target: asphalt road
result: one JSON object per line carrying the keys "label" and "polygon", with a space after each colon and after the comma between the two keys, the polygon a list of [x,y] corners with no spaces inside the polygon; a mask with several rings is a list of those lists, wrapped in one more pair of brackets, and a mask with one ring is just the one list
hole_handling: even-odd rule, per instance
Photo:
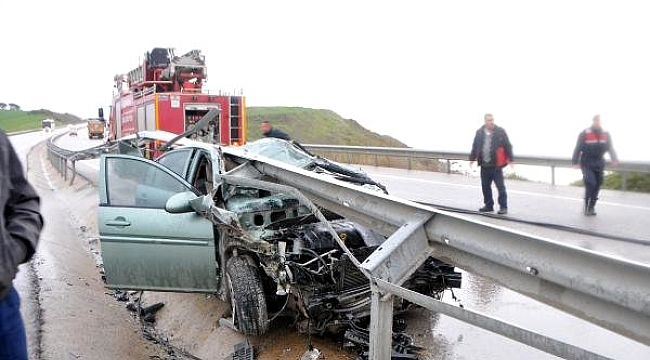
{"label": "asphalt road", "polygon": [[[650,263],[650,248],[644,242],[650,242],[650,223],[646,220],[650,214],[650,195],[612,191],[603,191],[598,207],[599,216],[586,218],[582,213],[582,189],[528,182],[508,181],[510,214],[506,218],[554,224],[611,235],[630,238],[633,242],[577,234],[541,226],[535,226],[476,215],[470,216],[592,249]],[[463,288],[455,293],[465,306],[616,359],[650,359],[650,348],[603,329],[509,290],[476,274],[464,273]],[[424,310],[418,310],[410,315],[408,332],[414,335],[416,343],[429,349],[422,358],[427,359],[554,359],[554,357],[444,316]],[[376,180],[385,184],[392,194],[412,200],[469,210],[474,210],[481,206],[481,194],[478,179],[464,176],[383,168],[365,167],[366,171]],[[73,148],[92,147],[97,141],[90,141],[80,132],[78,137],[63,137],[59,143],[61,147]],[[77,170],[92,181],[96,181],[98,161],[78,161]],[[454,302],[447,293],[445,301]]]}
{"label": "asphalt road", "polygon": [[[613,254],[650,264],[650,219],[650,194],[606,190],[602,190],[597,207],[598,215],[594,217],[587,217],[582,214],[583,189],[579,187],[565,186],[554,186],[543,183],[515,181],[506,181],[508,196],[509,214],[504,217],[475,215],[467,215],[473,218],[513,228],[541,236],[606,253]],[[390,193],[406,199],[448,207],[474,211],[483,205],[480,184],[480,179],[461,175],[371,167],[363,167],[373,178],[387,186]],[[615,240],[553,229],[551,225],[558,225],[584,232],[590,232],[624,239]],[[535,226],[516,221],[548,224],[550,226]]]}

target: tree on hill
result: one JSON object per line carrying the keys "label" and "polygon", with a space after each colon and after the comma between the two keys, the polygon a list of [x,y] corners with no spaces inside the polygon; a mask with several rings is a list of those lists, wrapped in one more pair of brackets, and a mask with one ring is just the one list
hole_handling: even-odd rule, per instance
{"label": "tree on hill", "polygon": [[8,106],[9,106],[9,110],[20,110],[20,106],[14,103],[9,103]]}
{"label": "tree on hill", "polygon": [[7,104],[2,102],[0,102],[0,110],[5,110],[7,108]]}

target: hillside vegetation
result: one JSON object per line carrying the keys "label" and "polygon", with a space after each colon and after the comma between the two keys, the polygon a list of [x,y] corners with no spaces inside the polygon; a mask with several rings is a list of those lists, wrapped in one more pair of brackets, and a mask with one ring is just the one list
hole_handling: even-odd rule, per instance
{"label": "hillside vegetation", "polygon": [[59,124],[63,123],[64,124],[78,122],[82,120],[78,117],[67,113],[63,114],[42,109],[40,110],[29,111],[17,110],[0,110],[0,129],[1,129],[8,133],[30,130],[39,129],[41,128],[41,121],[45,119],[54,119]]}
{"label": "hillside vegetation", "polygon": [[[357,121],[350,119],[345,119],[331,110],[302,108],[296,107],[248,107],[247,111],[248,117],[248,140],[252,141],[260,138],[261,134],[259,127],[260,123],[265,120],[271,122],[273,126],[287,133],[294,139],[303,144],[347,145],[358,146],[397,147],[407,147],[407,145],[390,136],[378,134],[363,127]],[[360,155],[350,155],[333,152],[319,152],[317,154],[336,161],[353,164],[381,166],[432,171],[442,171],[441,163],[436,160],[417,159],[410,161],[404,158],[384,156]]]}
{"label": "hillside vegetation", "polygon": [[[627,173],[626,186],[628,191],[650,193],[650,174],[642,173]],[[612,172],[605,175],[602,187],[604,189],[622,190],[623,186],[623,177],[621,173],[617,172]],[[574,186],[584,186],[582,179],[571,184]]]}
{"label": "hillside vegetation", "polygon": [[261,137],[259,127],[260,123],[265,120],[269,121],[277,128],[287,133],[294,139],[301,143],[368,146],[406,147],[405,144],[389,136],[377,134],[363,127],[355,120],[343,118],[331,110],[302,108],[296,107],[248,107],[247,111],[248,123],[248,140],[255,140]]}

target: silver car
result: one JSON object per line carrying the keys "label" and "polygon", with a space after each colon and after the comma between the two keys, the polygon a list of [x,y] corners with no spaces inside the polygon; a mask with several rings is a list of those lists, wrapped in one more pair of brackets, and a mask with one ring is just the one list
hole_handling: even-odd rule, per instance
{"label": "silver car", "polygon": [[[121,154],[108,154],[101,157],[100,174],[99,233],[107,287],[119,289],[214,293],[233,306],[232,325],[245,334],[263,334],[277,315],[293,316],[299,330],[314,332],[339,332],[355,322],[368,318],[370,307],[369,281],[351,260],[351,256],[362,262],[386,239],[380,234],[348,220],[309,200],[297,190],[280,184],[256,170],[249,160],[252,156],[280,161],[288,166],[316,172],[347,182],[381,191],[386,189],[361,171],[314,156],[293,143],[276,139],[265,139],[237,148],[229,148],[183,139],[175,139],[173,134],[155,132],[139,134],[120,141]],[[460,276],[453,267],[431,258],[405,284],[406,288],[437,297],[446,289],[460,286]],[[404,301],[395,301],[396,311],[407,310],[411,305]]]}

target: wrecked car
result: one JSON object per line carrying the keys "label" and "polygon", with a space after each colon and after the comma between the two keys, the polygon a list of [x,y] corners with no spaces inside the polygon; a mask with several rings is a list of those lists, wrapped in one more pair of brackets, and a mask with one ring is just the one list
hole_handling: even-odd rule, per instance
{"label": "wrecked car", "polygon": [[[370,280],[355,266],[351,256],[362,262],[385,241],[385,237],[310,201],[298,189],[275,183],[274,179],[258,171],[251,163],[251,157],[280,161],[287,166],[315,172],[342,181],[384,192],[385,188],[361,171],[317,157],[293,143],[278,139],[264,139],[226,151],[221,146],[195,141],[158,131],[141,133],[122,139],[119,145],[120,153],[103,155],[100,164],[98,221],[102,256],[107,287],[117,289],[214,293],[232,305],[231,326],[246,334],[264,334],[277,316],[292,316],[300,331],[315,333],[340,332],[353,322],[370,316]],[[430,296],[439,297],[445,289],[460,287],[461,275],[451,266],[430,257],[403,286]],[[409,302],[395,300],[397,312],[410,308]]]}

